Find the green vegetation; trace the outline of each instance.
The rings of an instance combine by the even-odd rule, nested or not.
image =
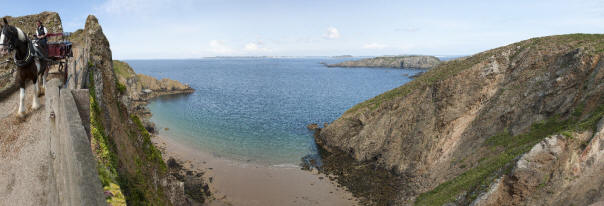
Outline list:
[[[123,95],[124,93],[125,95],[127,90],[126,86],[117,81],[116,82],[116,86],[118,90],[119,93]]]
[[[125,62],[117,60],[113,60],[113,68],[115,73],[117,77],[123,77],[121,78],[127,79],[135,76],[136,75],[132,68]]]
[[[113,69],[116,76],[116,89],[117,87],[119,93],[123,95],[127,93],[127,88],[125,84],[126,84],[127,79],[131,78],[136,76],[136,75],[132,68],[125,62],[124,62],[117,60],[113,60]]]
[[[400,98],[404,97],[413,91],[423,89],[435,83],[435,82],[443,80],[455,75],[464,70],[467,69],[476,64],[490,54],[488,53],[481,53],[464,60],[454,60],[441,64],[425,73],[416,79],[400,87],[391,90],[366,101],[356,105],[347,111],[345,113],[354,113],[362,108],[368,108],[372,110],[378,108],[382,103],[396,98]]]
[[[371,110],[378,108],[384,102],[397,98],[403,98],[413,91],[424,89],[436,82],[446,79],[459,73],[486,59],[494,54],[499,53],[501,49],[495,49],[477,54],[463,60],[454,60],[442,63],[438,66],[430,70],[416,79],[400,87],[391,90],[359,104],[346,111],[347,114],[352,114],[365,108]],[[557,48],[562,45],[566,47],[583,48],[589,54],[599,54],[604,52],[604,34],[569,34],[567,35],[562,35],[534,38],[520,42],[504,47],[506,49],[510,48],[516,51],[511,57],[511,59],[516,59],[517,55],[527,49],[533,49],[540,51],[548,52],[552,48]]]
[[[90,83],[89,87],[91,111],[91,123],[92,143],[97,161],[97,167],[100,179],[105,190],[112,192],[113,196],[107,199],[108,203],[114,205],[123,205],[127,202],[128,205],[167,205],[161,186],[155,185],[153,178],[158,178],[167,174],[167,167],[163,161],[160,151],[155,147],[151,141],[151,136],[145,128],[140,119],[136,115],[128,116],[126,109],[118,102],[116,102],[120,116],[119,120],[129,125],[124,127],[127,131],[129,142],[133,144],[134,148],[130,150],[124,149],[119,151],[126,152],[122,154],[118,154],[117,145],[112,141],[117,141],[104,133],[102,111],[96,100],[96,92],[94,82],[94,71],[89,72]],[[122,149],[131,145],[120,145]],[[154,177],[148,174],[154,174],[158,176]]]
[[[110,147],[114,147],[115,146],[111,140],[104,132],[104,127],[100,118],[101,113],[100,108],[97,102],[96,97],[95,84],[90,84],[89,92],[90,94],[90,110],[91,144],[93,145],[94,151],[97,161],[97,168],[101,182],[105,190],[111,192],[114,196],[108,197],[107,202],[113,205],[120,205],[119,203],[125,203],[125,200],[117,181],[119,177],[116,169],[118,165],[118,160],[116,155]],[[89,72],[89,76],[90,82],[94,82],[93,72]]]
[[[551,135],[569,133],[572,131],[581,131],[590,130],[595,131],[599,120],[604,116],[604,105],[601,105],[590,113],[586,118],[582,120],[578,117],[574,116],[566,120],[562,120],[556,116],[545,121],[533,124],[527,133],[512,136],[507,130],[491,137],[486,142],[487,146],[497,152],[490,156],[483,158],[476,166],[451,180],[441,184],[431,191],[421,194],[416,200],[415,205],[442,205],[446,203],[455,201],[456,197],[464,192],[468,192],[470,201],[475,199],[480,192],[486,190],[489,184],[497,177],[511,169],[516,158],[530,150],[538,142]],[[575,110],[583,110],[583,106],[578,106]]]
[[[108,205],[117,206],[127,206],[124,195],[121,192],[119,185],[112,183],[111,182],[108,186],[104,186],[104,190],[106,191],[110,191],[114,196],[109,198],[106,200],[108,204]]]
[[[153,144],[151,140],[151,136],[146,129],[137,115],[131,115],[131,116],[132,121],[137,125],[138,132],[139,131],[143,138],[143,143],[142,147],[146,157],[148,161],[156,163],[161,168],[162,172],[166,172],[167,171],[167,167],[165,163],[162,158],[161,153]]]

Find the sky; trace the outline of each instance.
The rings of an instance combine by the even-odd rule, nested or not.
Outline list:
[[[414,54],[437,55],[468,55],[535,37],[572,33],[604,33],[604,0],[527,0],[487,1],[481,0],[433,1],[377,0],[172,0],[105,0],[69,1],[47,0],[41,1],[21,0],[17,1],[2,1],[0,8],[0,16],[18,16],[34,14],[44,11],[55,11],[60,14],[65,31],[73,31],[84,27],[86,17],[91,14],[96,16],[110,42],[114,59],[177,59],[219,56],[329,56],[344,55],[367,56]]]

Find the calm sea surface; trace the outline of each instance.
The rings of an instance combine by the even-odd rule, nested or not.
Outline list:
[[[157,124],[161,134],[217,156],[243,161],[271,165],[298,164],[303,156],[315,153],[316,149],[311,132],[306,129],[306,124],[332,122],[352,106],[410,81],[409,77],[419,70],[362,68],[327,68],[319,62],[333,63],[351,59],[321,58],[212,58],[192,60],[131,60],[127,61],[137,72],[159,78],[170,78],[189,84],[196,90],[192,95],[176,95],[155,99],[148,105],[154,115],[151,120]]]

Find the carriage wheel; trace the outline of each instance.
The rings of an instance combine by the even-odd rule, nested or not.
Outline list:
[[[67,80],[68,76],[68,68],[67,59],[64,63],[63,67],[64,69],[64,79],[66,85],[68,80],[68,78]]]

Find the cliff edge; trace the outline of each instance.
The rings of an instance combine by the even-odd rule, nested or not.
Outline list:
[[[440,60],[433,56],[425,56],[410,55],[406,56],[389,56],[370,58],[363,59],[343,62],[335,64],[330,64],[326,66],[330,67],[374,67],[397,68],[425,69],[432,68],[439,64],[440,64]]]
[[[360,163],[374,163],[386,173],[394,175],[390,179],[405,188],[393,188],[397,191],[384,202],[392,204],[442,205],[448,203],[469,204],[488,189],[493,180],[502,176],[519,177],[511,172],[518,159],[535,145],[551,135],[564,134],[575,137],[579,134],[591,134],[584,138],[576,138],[557,142],[577,142],[570,145],[588,145],[572,150],[571,154],[587,153],[597,131],[597,124],[604,112],[604,64],[601,60],[604,55],[604,35],[592,34],[571,34],[531,39],[480,53],[467,58],[444,62],[413,81],[353,107],[316,135],[317,142],[330,154],[344,153]],[[601,187],[594,187],[593,193],[568,196],[564,203],[575,204],[593,202],[603,197],[592,198],[589,194],[601,194]],[[367,202],[378,203],[378,191],[374,194],[366,194]],[[561,190],[562,186],[549,184],[552,179],[543,177],[544,184]],[[521,198],[509,204],[527,204],[530,200]],[[535,201],[544,200],[551,195],[545,194],[541,196],[533,196]],[[573,175],[589,175],[577,169]],[[504,178],[509,188],[516,184]],[[350,188],[361,183],[343,183]],[[560,169],[561,165],[554,165],[552,171]],[[599,184],[601,177],[591,177],[598,179],[593,184]],[[365,183],[378,188],[378,183]],[[601,164],[598,160],[589,164]],[[574,178],[563,174],[562,178]]]

